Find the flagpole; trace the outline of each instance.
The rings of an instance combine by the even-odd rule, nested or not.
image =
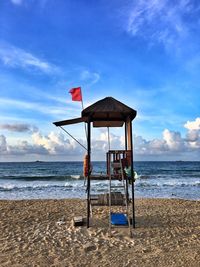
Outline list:
[[[82,110],[84,109],[83,100],[81,87],[75,87],[77,88],[73,88],[68,92],[71,93],[72,97],[72,101],[81,101],[82,109]],[[87,134],[86,123],[85,125],[85,129],[86,141],[87,139]]]
[[[83,100],[82,89],[81,91],[81,98],[82,110],[84,110]],[[86,123],[84,123],[85,127],[85,130],[86,140],[87,142],[87,134]]]

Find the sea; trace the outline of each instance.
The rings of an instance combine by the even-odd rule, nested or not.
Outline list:
[[[86,198],[86,182],[82,174],[83,166],[83,162],[18,162],[0,163],[0,199],[12,200],[33,199],[53,199],[76,198]],[[192,200],[200,200],[200,162],[186,162],[182,161],[172,162],[142,162],[134,162],[134,170],[137,172],[135,184],[135,198],[176,198]],[[95,194],[108,192],[109,186],[107,181],[96,180],[91,182],[91,193]],[[106,169],[106,162],[93,162],[93,172],[96,174],[104,174]],[[116,185],[121,182],[115,181]]]

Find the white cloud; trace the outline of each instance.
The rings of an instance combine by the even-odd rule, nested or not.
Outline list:
[[[98,82],[100,78],[100,74],[96,72],[92,72],[88,70],[83,70],[80,75],[80,79],[83,81],[85,81],[89,83],[90,84],[94,84]]]
[[[199,131],[197,130],[189,130],[189,131],[186,136],[186,139],[190,142],[194,142],[198,141],[199,137]]]
[[[194,130],[190,131],[189,131],[186,137],[187,143],[188,143],[188,147],[191,149],[200,149],[200,131]]]
[[[32,137],[34,145],[38,146],[42,146],[50,155],[53,154],[51,155],[59,154],[57,155],[64,154],[68,154],[68,156],[71,155],[78,154],[82,152],[82,148],[73,140],[71,140],[67,139],[64,135],[60,133],[56,133],[52,132],[48,135],[47,136],[43,136],[41,133],[37,132],[32,135]],[[84,142],[82,140],[78,140],[82,143]]]
[[[138,155],[146,155],[144,156],[153,155],[165,155],[169,149],[167,145],[165,140],[161,139],[146,140],[141,136],[135,136],[134,139],[134,144],[135,154]]]
[[[128,33],[133,36],[140,36],[148,39],[151,43],[158,42],[163,44],[167,49],[172,46],[174,47],[178,42],[181,46],[181,41],[189,35],[190,31],[190,26],[188,20],[185,19],[187,15],[191,15],[196,11],[196,7],[188,0],[180,0],[172,3],[170,0],[147,0],[139,0],[134,2],[131,6],[126,14],[126,16],[128,12],[128,21],[126,27]]]
[[[32,135],[33,141],[33,142],[35,145],[39,145],[43,147],[51,153],[55,153],[57,147],[61,147],[70,148],[68,145],[69,145],[69,141],[68,143],[67,139],[64,145],[64,137],[61,135],[57,135],[52,132],[47,136],[42,136],[41,133],[37,132]]]
[[[197,118],[193,121],[187,121],[187,122],[184,126],[188,131],[186,135],[186,139],[188,143],[188,146],[193,149],[200,149],[200,118]]]
[[[34,132],[38,130],[37,127],[27,124],[23,123],[16,123],[12,124],[0,124],[0,129],[1,129],[13,132]]]
[[[107,151],[109,148],[109,143],[110,141],[110,148],[113,149],[123,149],[124,147],[124,137],[122,136],[117,135],[112,133],[113,132],[109,132],[109,141],[108,140],[108,131],[106,130],[102,130],[100,135],[99,138],[101,142],[102,142],[105,149],[103,150]]]
[[[187,121],[187,122],[184,126],[186,129],[191,130],[200,130],[200,118],[197,118],[193,121]]]
[[[16,5],[21,5],[23,1],[24,0],[11,0],[12,3]]]
[[[170,150],[177,151],[177,150],[180,151],[184,148],[184,142],[182,138],[181,139],[181,134],[178,132],[170,131],[167,129],[166,128],[163,132],[163,139],[166,143],[166,144]]]
[[[35,69],[47,74],[57,73],[59,72],[59,68],[52,64],[46,61],[41,59],[30,53],[24,50],[6,43],[0,43],[0,59],[6,66],[14,68],[18,68],[19,67],[23,69]]]
[[[144,156],[153,155],[160,155],[164,158],[168,155],[174,156],[174,157],[178,156],[183,155],[189,152],[199,153],[200,151],[200,131],[198,130],[189,131],[186,135],[186,138],[181,137],[181,135],[179,132],[171,131],[167,129],[166,128],[163,132],[163,138],[161,139],[146,140],[140,136],[136,136],[134,139],[135,147],[135,153],[138,155],[146,155]],[[161,157],[160,160],[162,159]]]
[[[7,144],[6,139],[4,135],[0,135],[0,152],[3,153],[7,151]]]
[[[80,112],[80,107],[77,106],[69,107],[65,105],[55,106],[50,106],[47,102],[46,106],[43,101],[43,103],[27,101],[17,100],[12,99],[8,98],[0,98],[0,103],[1,107],[9,107],[16,108],[22,110],[32,110],[36,112],[39,112],[43,114],[47,114],[57,118],[59,114],[59,116],[67,117],[66,116],[66,114],[69,113],[73,112],[73,114],[76,114],[79,110]]]
[[[0,135],[0,146],[1,156],[12,156],[10,157],[16,156],[16,159],[19,159],[18,156],[23,156],[36,154],[40,155],[47,154],[47,151],[41,146],[34,145],[30,144],[26,141],[25,140],[19,141],[18,142],[16,145],[12,145],[8,144],[8,143],[5,136],[4,135]]]
[[[17,155],[34,155],[32,154],[42,155],[46,154],[47,155],[60,155],[67,154],[71,155],[80,153],[80,148],[76,146],[73,146],[73,144],[61,134],[50,133],[48,136],[43,136],[41,133],[37,132],[32,134],[32,140],[33,140],[32,144],[28,142],[25,140],[20,140],[14,145],[10,145],[7,141],[5,136],[4,135],[0,135],[0,147],[1,155],[12,155],[10,156]]]

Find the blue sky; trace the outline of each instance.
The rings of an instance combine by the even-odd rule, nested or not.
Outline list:
[[[80,102],[72,102],[68,92],[72,87],[81,86],[83,94],[85,107],[106,96],[112,96],[137,110],[138,115],[133,124],[135,153],[135,160],[199,160],[200,152],[200,77],[199,73],[200,63],[200,1],[182,0],[177,1],[141,0],[133,1],[33,0],[0,0],[0,161],[64,160],[81,160],[84,152],[76,143],[54,126],[51,122],[80,116],[81,110]],[[107,138],[105,129],[93,130],[93,160],[99,160],[104,159],[107,148]],[[111,129],[111,148],[123,147],[123,129]],[[84,128],[82,124],[66,128],[83,143],[85,143]]]

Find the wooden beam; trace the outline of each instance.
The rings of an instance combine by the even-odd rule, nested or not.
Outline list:
[[[107,120],[109,121],[104,120],[100,121],[96,120],[93,122],[93,127],[122,127],[124,123],[124,121],[119,121]]]
[[[130,118],[129,118],[126,123],[127,127],[127,134],[128,150],[130,150],[131,154],[131,180],[132,202],[132,214],[133,222],[132,224],[134,229],[135,227],[135,205],[134,182],[134,175],[133,158],[133,148],[132,131],[132,122]]]
[[[125,130],[125,137],[124,135],[125,139],[125,150],[127,150],[127,124],[126,121],[124,126]]]
[[[87,228],[89,228],[90,224],[90,170],[91,162],[90,164],[91,158],[91,123],[89,120],[87,124],[88,126],[87,132],[88,134],[87,143],[88,163],[88,169],[87,186]]]
[[[131,156],[131,179],[132,195],[132,215],[133,221],[132,225],[134,229],[135,227],[135,198],[134,194],[135,196],[134,191],[134,174],[133,159],[133,147],[132,132],[132,121],[130,121],[130,140]]]
[[[127,144],[128,150],[131,150],[132,148],[132,143],[131,145],[132,141],[132,128],[131,130],[132,124],[130,119],[128,119],[126,123],[127,125]]]

